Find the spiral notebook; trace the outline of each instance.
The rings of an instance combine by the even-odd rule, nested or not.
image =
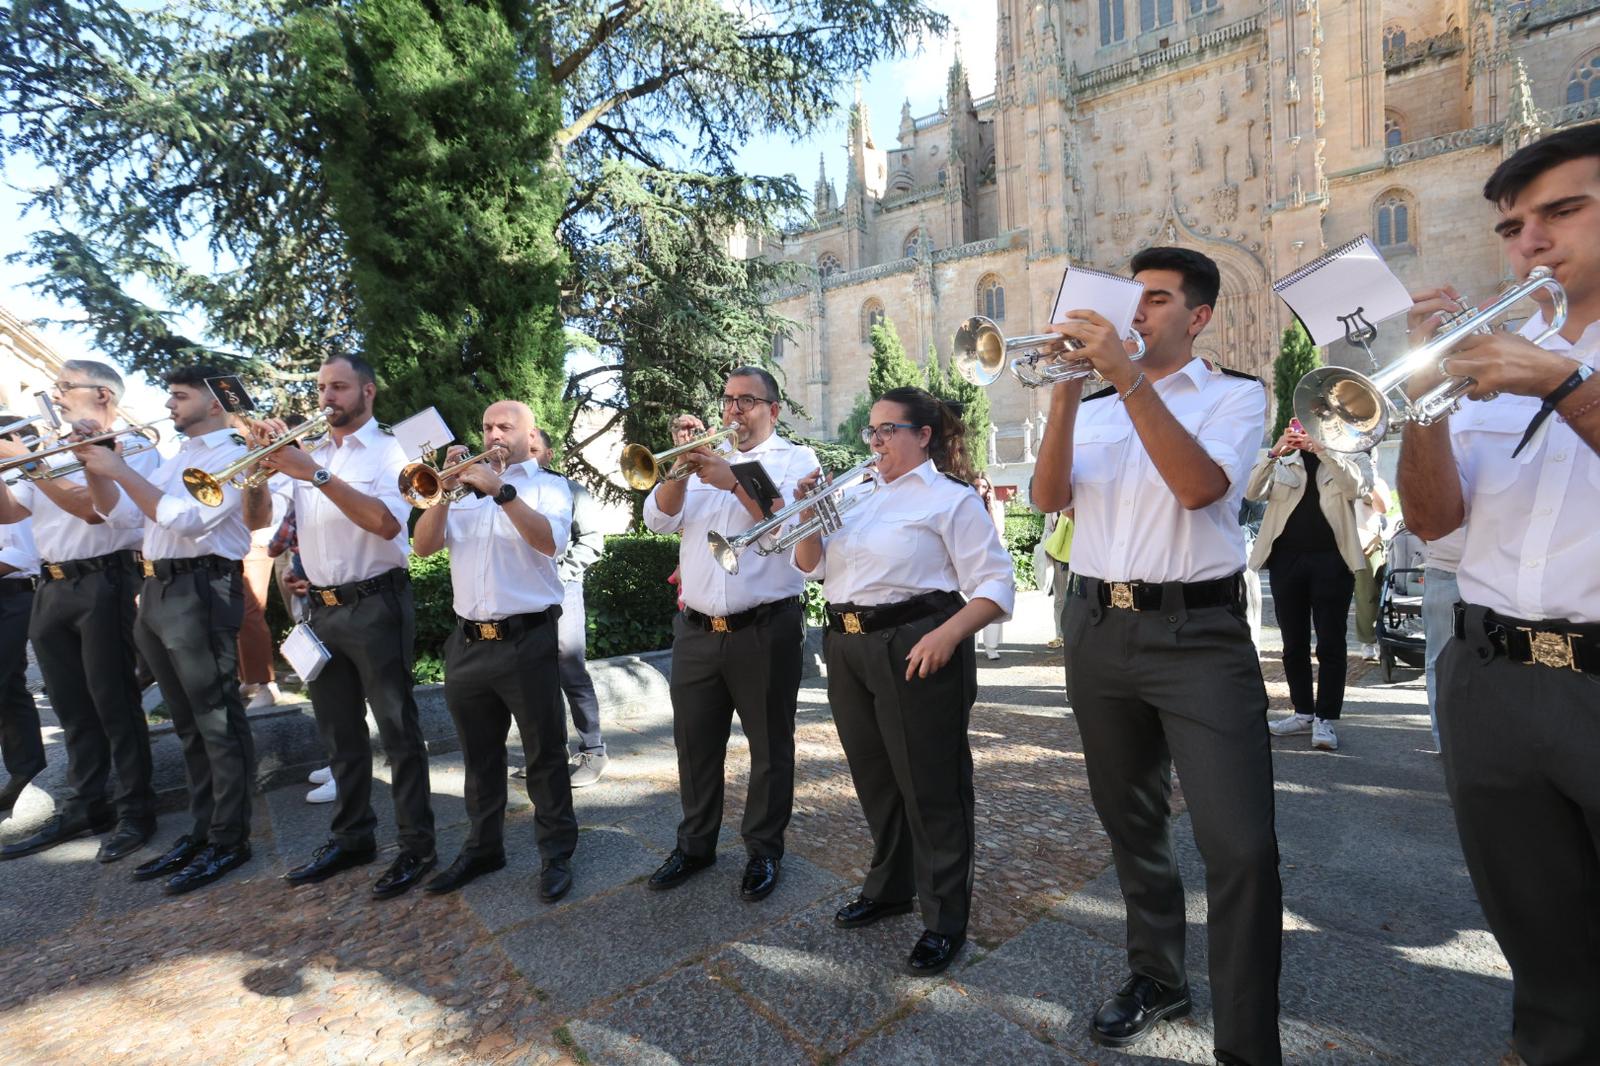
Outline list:
[[[1317,345],[1324,346],[1347,337],[1347,331],[1362,326],[1372,326],[1409,310],[1413,302],[1404,284],[1392,273],[1368,235],[1363,235],[1332,250],[1273,283],[1273,289],[1296,314]]]
[[[1128,278],[1079,266],[1071,266],[1064,274],[1054,306],[1051,323],[1064,322],[1067,312],[1078,309],[1092,310],[1109,320],[1117,330],[1118,336],[1127,336],[1144,290],[1144,284]]]

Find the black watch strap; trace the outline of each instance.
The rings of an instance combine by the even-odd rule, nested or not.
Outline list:
[[[503,507],[513,501],[517,496],[517,492],[516,487],[508,483],[504,483],[493,498],[496,504]]]
[[[1512,453],[1512,458],[1516,458],[1533,437],[1539,428],[1549,417],[1564,399],[1583,384],[1589,376],[1589,367],[1581,365],[1559,385],[1543,398],[1539,411],[1534,415],[1517,446]]]

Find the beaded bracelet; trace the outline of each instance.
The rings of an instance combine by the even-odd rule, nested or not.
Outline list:
[[[1144,385],[1146,381],[1146,377],[1145,372],[1141,371],[1130,388],[1124,393],[1120,397],[1124,402],[1135,393],[1138,389]]]

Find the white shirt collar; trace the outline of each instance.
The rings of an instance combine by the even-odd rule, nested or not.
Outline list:
[[[237,435],[237,431],[231,427],[224,427],[196,437],[188,437],[185,441],[185,446],[203,447],[210,448],[219,447],[225,444],[232,443]]]

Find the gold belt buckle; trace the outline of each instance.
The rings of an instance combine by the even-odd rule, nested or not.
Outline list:
[[[1117,608],[1137,610],[1134,601],[1132,584],[1128,582],[1111,582],[1110,606]]]
[[[1530,658],[1524,663],[1556,668],[1578,669],[1572,644],[1575,636],[1545,631],[1536,631],[1528,627],[1517,627],[1519,631],[1528,635],[1530,647]]]
[[[731,631],[725,616],[712,616],[710,620],[711,622],[711,628],[713,632],[726,633]]]
[[[481,622],[476,623],[480,640],[501,640],[502,636],[499,624],[495,622]]]
[[[66,575],[64,570],[60,565],[54,564],[46,564],[46,571],[53,580],[60,580],[65,579]]]
[[[849,634],[861,634],[863,631],[859,615],[853,612],[848,612],[841,615],[844,627],[844,631]]]
[[[149,560],[141,560],[141,564],[143,576],[147,578],[154,578],[156,575],[156,569],[153,562]]]
[[[318,594],[322,602],[325,606],[339,606],[340,602],[338,594],[335,589],[320,589]]]

